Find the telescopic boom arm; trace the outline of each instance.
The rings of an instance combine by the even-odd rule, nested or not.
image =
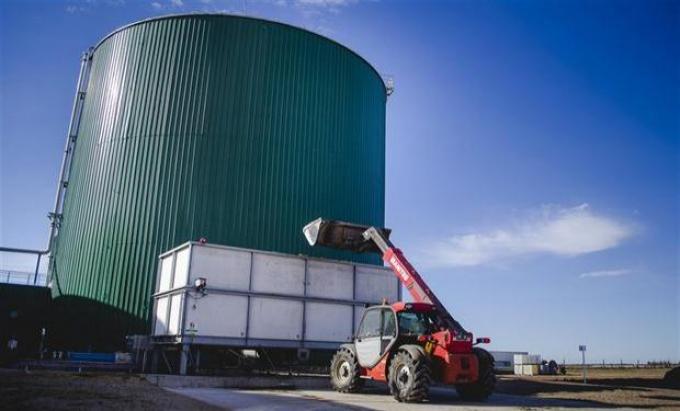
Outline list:
[[[400,249],[396,248],[383,234],[374,227],[369,227],[363,234],[364,238],[372,240],[377,245],[381,252],[383,260],[390,266],[396,275],[409,292],[415,302],[429,303],[436,306],[440,311],[445,312],[446,310],[443,305],[429,288],[425,282],[419,274],[406,258]]]
[[[389,265],[398,279],[406,288],[415,302],[432,304],[439,312],[448,327],[453,330],[457,336],[461,337],[468,334],[462,327],[451,315],[445,307],[431,290],[418,272],[409,262],[400,249],[396,248],[389,240],[390,230],[338,221],[324,220],[320,218],[306,225],[303,231],[310,245],[321,245],[358,252],[376,252],[382,255],[382,259]]]

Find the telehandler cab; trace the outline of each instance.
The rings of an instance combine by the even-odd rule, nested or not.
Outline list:
[[[496,380],[494,373],[494,360],[488,351],[474,346],[481,343],[490,343],[490,338],[478,338],[473,343],[473,336],[460,325],[450,314],[398,248],[389,241],[390,230],[319,218],[306,225],[302,230],[310,246],[319,245],[358,252],[378,252],[413,298],[413,302],[398,302],[368,307],[365,311],[353,343],[342,345],[332,359],[330,367],[331,384],[339,392],[356,392],[361,390],[366,379],[387,382],[394,398],[401,402],[419,402],[427,399],[431,383],[453,385],[464,400],[484,400],[493,392]]]

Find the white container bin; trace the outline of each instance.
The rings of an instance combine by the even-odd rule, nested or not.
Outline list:
[[[351,340],[365,307],[370,304],[380,304],[385,298],[389,303],[401,300],[401,286],[389,268],[348,262],[320,259],[217,245],[189,242],[160,255],[154,306],[153,339],[158,342],[218,345],[241,347],[335,348],[339,344]],[[200,278],[204,278],[206,283],[205,292],[196,291],[193,284]]]
[[[540,365],[542,360],[541,355],[518,354],[514,354],[514,365]]]
[[[540,370],[540,366],[542,359],[540,355],[516,354],[514,357],[514,373],[517,375],[538,375]]]
[[[494,366],[496,372],[505,373],[513,373],[515,364],[515,355],[525,355],[529,353],[525,352],[502,351],[490,351],[490,353],[494,358]]]

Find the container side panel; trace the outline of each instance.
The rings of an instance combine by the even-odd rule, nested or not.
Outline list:
[[[252,290],[258,292],[285,294],[302,296],[304,292],[305,260],[299,258],[278,256],[265,254],[255,254],[253,257]]]
[[[169,297],[162,297],[157,300],[156,304],[155,323],[154,335],[163,335],[167,334],[168,328],[168,309]]]
[[[181,309],[182,295],[177,294],[170,297],[170,306],[168,324],[168,335],[178,335],[181,329],[180,323],[181,319]]]
[[[399,281],[391,272],[380,268],[370,268],[363,266],[358,266],[356,276],[356,296],[357,300],[366,301],[370,302],[375,301],[379,302],[386,298],[391,303],[398,300]]]
[[[213,288],[243,291],[247,291],[249,287],[249,283],[251,259],[251,253],[246,251],[239,251],[197,246],[193,248],[193,253],[191,265],[191,282],[199,277],[206,278],[208,288]]]
[[[310,260],[307,266],[307,296],[338,299],[353,300],[353,265],[347,264]]]
[[[174,259],[174,254],[164,257],[161,261],[161,275],[158,292],[168,291],[172,282],[172,271]]]
[[[271,298],[257,297],[252,297],[250,309],[249,338],[289,340],[300,340],[302,335],[303,302]]]
[[[353,307],[348,305],[331,304],[314,302],[306,302],[305,333],[305,340],[312,341],[341,342],[351,341],[353,332],[352,325]]]
[[[220,295],[216,294],[213,295],[209,294],[201,298],[197,299],[190,302],[188,307],[185,333],[191,332],[198,336],[223,337],[233,337],[244,338],[246,332],[247,310],[247,297],[243,296]]]
[[[173,279],[173,288],[177,288],[185,286],[188,284],[188,276],[190,256],[190,248],[186,248],[181,250],[176,253],[176,260]]]

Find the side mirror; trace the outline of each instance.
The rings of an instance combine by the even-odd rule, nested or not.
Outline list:
[[[491,339],[487,337],[480,337],[482,338],[477,338],[475,344],[473,345],[482,344],[489,344],[491,341]]]

